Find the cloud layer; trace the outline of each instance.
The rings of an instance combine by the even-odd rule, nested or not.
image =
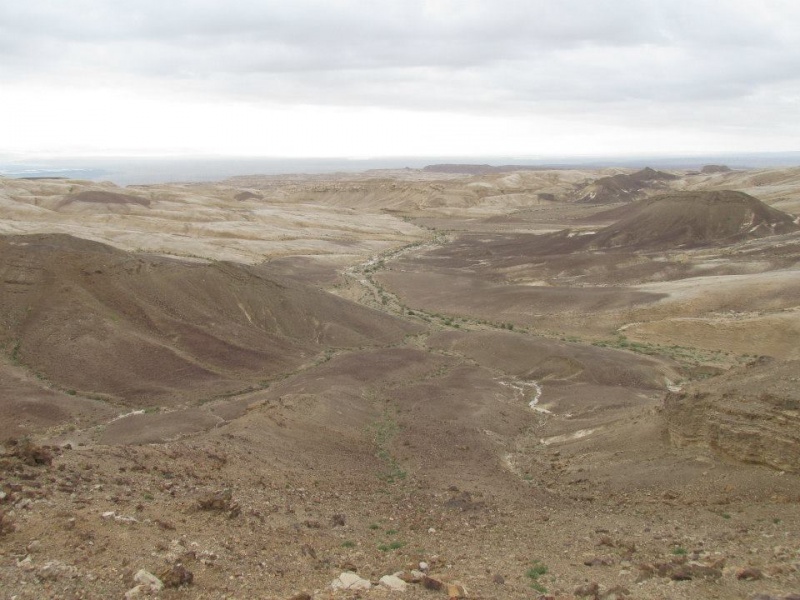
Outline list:
[[[371,0],[308,0],[282,1],[160,0],[31,0],[0,3],[0,78],[16,91],[34,85],[64,90],[121,89],[194,101],[243,102],[252,106],[288,107],[302,105],[452,113],[522,119],[533,116],[589,123],[598,120],[633,127],[702,127],[713,133],[780,142],[800,133],[800,6],[795,0],[558,0]]]

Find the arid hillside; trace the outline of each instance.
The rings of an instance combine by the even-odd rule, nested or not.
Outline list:
[[[355,174],[239,177],[216,183],[121,187],[79,180],[0,180],[0,580],[4,594],[17,599],[163,598],[303,600],[472,598],[521,600],[793,600],[800,589],[800,487],[796,425],[800,322],[800,169],[732,170],[720,165],[684,171],[615,169],[518,170],[508,167],[441,165]]]

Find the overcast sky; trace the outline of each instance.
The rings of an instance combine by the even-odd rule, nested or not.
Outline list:
[[[800,150],[800,0],[207,0],[0,0],[0,153],[41,154],[191,154],[376,157],[381,156],[484,155],[523,156]]]

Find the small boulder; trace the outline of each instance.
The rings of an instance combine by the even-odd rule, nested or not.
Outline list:
[[[144,569],[140,569],[134,576],[134,582],[139,585],[149,589],[149,591],[156,592],[163,590],[164,586],[163,582],[156,576]]]
[[[397,576],[393,575],[386,575],[381,577],[379,581],[380,585],[392,591],[401,592],[405,592],[407,588],[407,584],[404,580]]]
[[[186,585],[190,585],[193,581],[193,573],[180,564],[177,564],[159,573],[159,577],[166,588],[177,588]]]
[[[331,587],[335,590],[339,589],[346,590],[369,590],[372,586],[370,582],[351,572],[343,572],[331,583]]]

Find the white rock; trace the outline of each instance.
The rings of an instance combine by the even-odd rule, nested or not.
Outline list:
[[[363,579],[356,574],[351,572],[345,572],[332,582],[331,586],[333,589],[356,590],[367,590],[371,588],[371,583],[367,580]]]
[[[142,585],[138,585],[126,592],[124,596],[124,600],[134,600],[145,597],[147,593],[148,586]]]
[[[423,561],[419,563],[419,570],[425,572],[427,572],[429,569],[429,565],[427,562]]]
[[[406,582],[396,576],[392,575],[385,575],[379,580],[379,584],[384,587],[392,591],[401,592],[405,592],[407,587]]]
[[[151,591],[157,592],[162,590],[165,587],[160,579],[151,573],[141,568],[134,576],[134,582],[144,586],[149,587]]]

